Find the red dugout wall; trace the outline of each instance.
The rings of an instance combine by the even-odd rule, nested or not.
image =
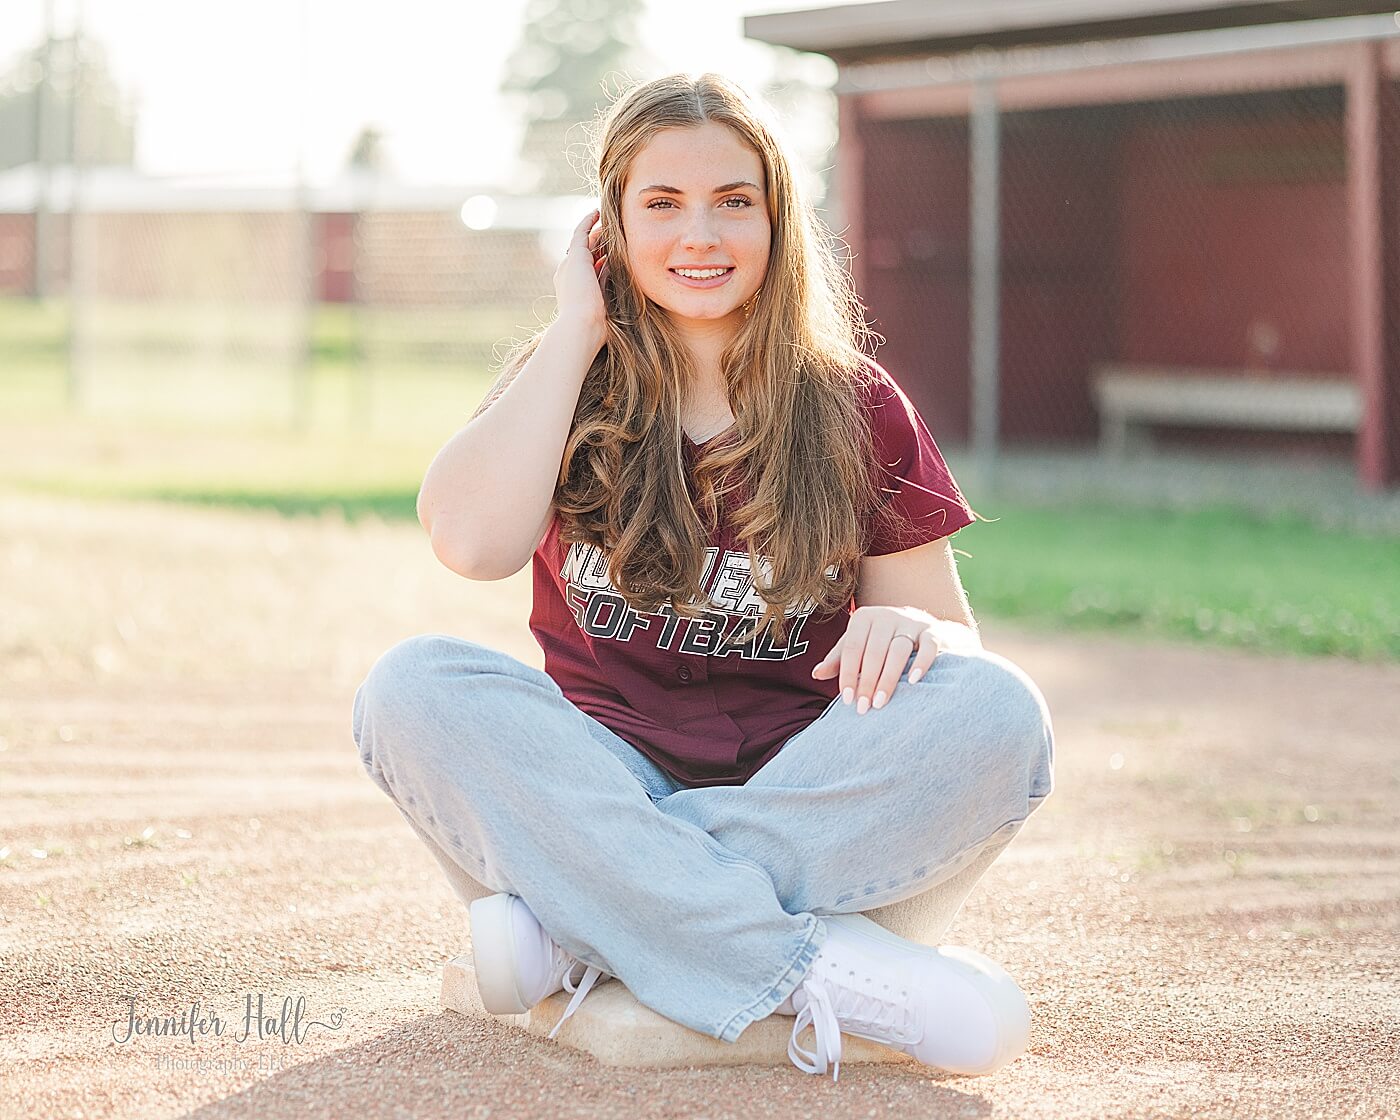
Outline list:
[[[1306,370],[1348,377],[1347,207],[1341,89],[1325,88],[1306,91],[1007,113],[1002,128],[1001,407],[1003,438],[1025,442],[1093,441],[1099,428],[1089,384],[1094,365],[1111,360],[1244,370]],[[969,153],[965,118],[863,121],[861,276],[872,317],[889,342],[880,351],[942,434],[961,441],[969,431],[968,341]],[[1229,439],[1228,433],[1201,434],[1202,439]]]

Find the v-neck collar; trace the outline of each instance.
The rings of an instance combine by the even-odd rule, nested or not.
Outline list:
[[[732,424],[721,431],[698,443],[691,438],[682,427],[682,438],[685,443],[694,448],[698,449],[715,441],[733,430],[735,424]]]

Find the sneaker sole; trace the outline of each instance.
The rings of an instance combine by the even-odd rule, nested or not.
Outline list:
[[[978,951],[962,946],[929,947],[900,937],[862,914],[861,913],[822,915],[823,922],[833,921],[871,938],[901,949],[954,960],[991,981],[979,987],[993,1008],[998,1024],[1005,1024],[1005,1029],[999,1030],[997,1049],[992,1059],[983,1066],[949,1071],[970,1076],[977,1076],[993,1072],[1025,1051],[1029,1038],[1030,1016],[1029,1006],[1024,994],[1011,976],[1000,964]]]
[[[475,977],[483,1007],[492,1014],[523,1014],[531,1009],[516,986],[515,941],[513,931],[513,897],[508,894],[495,894],[472,901],[469,908]]]

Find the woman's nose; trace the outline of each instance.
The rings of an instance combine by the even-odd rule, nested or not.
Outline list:
[[[684,241],[688,249],[700,246],[715,246],[719,241],[713,219],[707,214],[689,220],[685,233]]]

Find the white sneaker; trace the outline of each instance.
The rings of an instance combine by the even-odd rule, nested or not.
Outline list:
[[[494,1014],[521,1014],[561,989],[575,993],[565,1012],[548,1036],[552,1039],[599,979],[609,979],[611,975],[584,963],[563,949],[547,934],[523,899],[510,893],[498,893],[472,901],[469,908],[475,975],[484,1008]],[[572,975],[576,966],[586,969],[576,988]]]
[[[834,1063],[833,1081],[839,1078],[841,1032],[887,1044],[925,1063],[956,1074],[988,1074],[1024,1052],[1029,1037],[1029,1009],[1024,994],[1001,966],[974,950],[950,945],[934,949],[901,938],[860,914],[823,915],[829,933],[806,976],[781,1008],[797,1015],[789,1046],[789,1057],[800,1070],[821,1075]],[[815,1034],[815,1052],[804,1051],[796,1040],[809,1023]]]

